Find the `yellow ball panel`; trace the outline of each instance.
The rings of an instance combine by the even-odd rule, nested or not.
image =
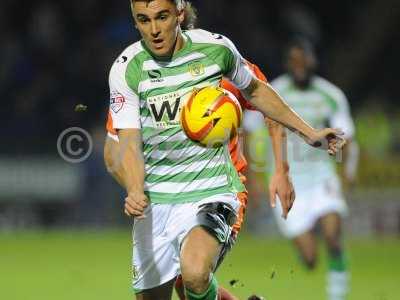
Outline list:
[[[193,140],[207,147],[217,147],[225,143],[236,134],[237,130],[240,126],[241,120],[241,109],[239,103],[231,93],[227,93],[222,88],[208,87],[195,92],[196,93],[185,104],[182,110],[182,126],[187,136]]]

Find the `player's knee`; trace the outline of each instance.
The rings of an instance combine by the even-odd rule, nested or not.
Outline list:
[[[210,267],[203,264],[196,263],[192,263],[190,267],[182,269],[182,276],[184,287],[195,293],[200,294],[207,290],[209,283],[211,271]]]

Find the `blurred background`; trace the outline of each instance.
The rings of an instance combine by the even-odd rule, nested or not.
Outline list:
[[[0,94],[4,125],[0,130],[3,137],[0,149],[0,277],[9,279],[0,281],[0,290],[6,291],[7,299],[45,299],[50,298],[101,299],[112,298],[129,299],[130,222],[122,214],[123,192],[108,175],[104,167],[102,153],[105,134],[105,122],[109,99],[108,88],[108,72],[114,60],[127,46],[140,38],[133,25],[128,1],[61,0],[57,1],[34,0],[21,2],[2,0],[0,4]],[[193,2],[199,13],[199,27],[226,35],[235,43],[242,55],[260,66],[270,80],[283,73],[283,49],[289,39],[296,35],[305,36],[315,44],[320,63],[318,73],[343,89],[349,100],[357,131],[357,138],[361,151],[356,184],[344,189],[351,213],[346,222],[346,237],[354,263],[354,286],[350,299],[400,299],[400,291],[394,281],[400,274],[394,266],[400,267],[400,111],[397,100],[400,41],[400,6],[397,0],[309,1],[278,1],[198,0]],[[263,187],[267,185],[268,174],[259,171],[257,183],[250,183],[250,204],[243,240],[228,260],[231,269],[221,269],[223,282],[229,282],[234,273],[243,284],[230,285],[241,295],[259,291],[272,299],[289,299],[288,283],[294,295],[303,295],[297,299],[321,299],[315,293],[323,295],[323,271],[311,276],[322,284],[314,292],[306,273],[302,273],[289,243],[280,237],[268,206]],[[262,270],[247,269],[240,264],[251,251],[265,264]],[[268,138],[264,131],[260,148],[267,149]],[[290,270],[300,269],[296,278]],[[369,280],[379,282],[367,288]],[[25,291],[18,286],[30,287]]]

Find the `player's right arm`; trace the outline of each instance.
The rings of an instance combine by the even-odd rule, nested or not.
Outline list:
[[[118,184],[125,188],[125,184],[124,179],[125,177],[122,166],[120,162],[120,155],[119,140],[117,141],[107,135],[104,146],[104,160],[106,168],[109,174],[116,180]]]
[[[118,129],[118,135],[120,143],[120,151],[122,174],[125,174],[123,179],[127,192],[127,196],[125,199],[125,212],[128,216],[132,216],[141,218],[144,217],[144,210],[148,204],[148,200],[144,192],[144,178],[145,176],[144,161],[142,149],[142,138],[140,129],[126,129]]]
[[[144,217],[144,210],[148,204],[148,200],[144,192],[145,167],[142,149],[142,142],[140,116],[140,104],[138,95],[128,86],[125,77],[126,65],[126,61],[121,62],[117,60],[111,69],[109,78],[110,94],[110,115],[113,129],[117,131],[119,142],[119,155],[117,159],[119,162],[120,174],[124,177],[120,179],[124,182],[127,193],[125,200],[125,212],[128,216],[132,216],[140,218]]]

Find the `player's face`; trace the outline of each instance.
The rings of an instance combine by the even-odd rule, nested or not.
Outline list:
[[[315,66],[315,60],[312,54],[306,53],[302,48],[293,47],[288,54],[288,60],[287,65],[289,74],[291,75],[296,85],[304,88],[308,86],[309,82],[314,70]]]
[[[149,2],[145,1],[133,1],[132,6],[132,10],[137,29],[138,29],[148,49],[155,55],[159,57],[169,57],[182,46],[182,39],[180,35],[180,24],[184,18],[184,14],[182,10],[179,11],[173,1],[165,0],[154,0]]]

